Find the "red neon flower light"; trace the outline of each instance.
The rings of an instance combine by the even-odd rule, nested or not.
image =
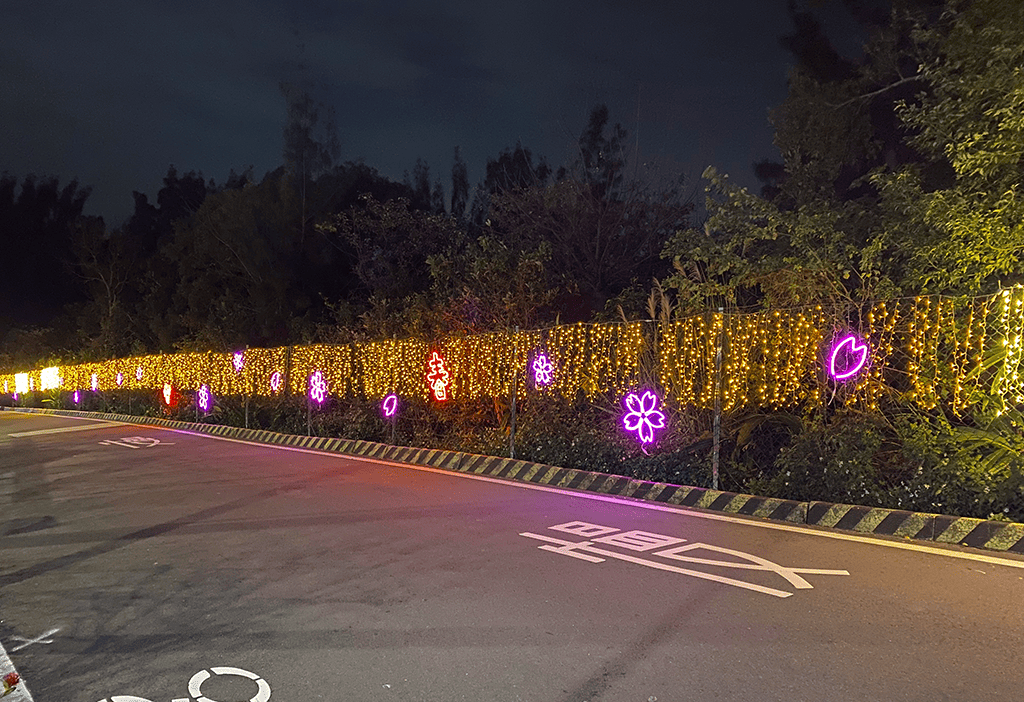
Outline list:
[[[445,366],[444,360],[437,351],[434,351],[428,363],[430,370],[426,377],[429,386],[435,399],[439,401],[443,401],[447,400],[447,389],[449,382],[449,373]]]

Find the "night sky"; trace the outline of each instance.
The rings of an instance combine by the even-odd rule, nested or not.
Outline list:
[[[767,114],[784,99],[790,58],[778,40],[793,29],[783,0],[648,1],[644,0],[519,0],[505,4],[458,0],[353,2],[263,0],[259,2],[188,2],[135,0],[103,3],[5,3],[0,12],[0,170],[15,175],[53,175],[94,188],[85,213],[102,215],[114,227],[131,214],[133,189],[154,196],[169,165],[223,182],[231,168],[241,171],[252,164],[257,179],[282,163],[281,134],[287,106],[278,86],[283,81],[305,86],[314,98],[336,109],[342,161],[359,159],[397,180],[422,157],[449,188],[453,148],[460,145],[473,184],[482,177],[486,159],[519,142],[557,167],[572,160],[574,146],[595,103],[608,104],[612,122],[622,122],[640,159],[662,175],[683,172],[693,179],[708,165],[714,165],[745,186],[756,187],[750,164],[764,158],[778,159]],[[821,9],[827,27],[841,35],[848,24],[835,1]],[[856,51],[856,43],[839,41],[840,48]]]

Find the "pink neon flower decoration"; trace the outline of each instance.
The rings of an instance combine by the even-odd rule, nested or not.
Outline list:
[[[270,387],[273,392],[278,392],[281,386],[282,382],[282,377],[280,371],[275,371],[270,378]]]
[[[136,374],[135,374],[137,381],[141,381],[143,377],[143,370],[141,366],[138,366],[136,370]]]
[[[545,353],[540,353],[535,359],[532,365],[534,375],[535,385],[539,386],[544,385],[549,385],[552,381],[552,377],[553,367]]]
[[[73,400],[77,405],[80,401],[80,395],[79,390],[76,389],[74,393]]]
[[[625,405],[630,411],[622,417],[623,425],[627,431],[636,432],[642,444],[651,443],[654,439],[654,430],[665,427],[665,415],[657,409],[658,399],[656,395],[649,391],[645,391],[641,397],[632,392],[624,398]]]
[[[382,412],[385,417],[390,418],[397,414],[398,398],[396,394],[390,394],[382,401]]]
[[[318,404],[323,404],[326,398],[327,390],[326,382],[321,371],[317,370],[310,377],[310,387],[309,394],[310,398]]]
[[[241,372],[244,366],[244,351],[237,351],[233,353],[233,358],[232,360],[233,366],[236,372]]]
[[[203,384],[200,388],[198,394],[198,405],[203,412],[208,412],[211,406],[212,400],[212,396],[207,385]]]
[[[869,346],[867,342],[861,342],[855,334],[849,334],[835,343],[830,354],[829,371],[834,380],[840,381],[848,379],[855,375],[866,365],[869,358]],[[842,353],[847,346],[849,351]]]

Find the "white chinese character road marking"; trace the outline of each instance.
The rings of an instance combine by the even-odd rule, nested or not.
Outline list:
[[[813,589],[812,585],[797,573],[820,575],[849,575],[849,571],[785,567],[760,557],[738,551],[701,543],[679,546],[685,539],[636,530],[622,531],[616,528],[575,521],[548,528],[556,531],[591,538],[585,541],[573,542],[549,536],[525,532],[519,535],[545,542],[537,548],[594,563],[600,563],[609,558],[630,562],[665,571],[677,573],[783,598],[790,597],[792,593],[710,573],[683,568],[598,547],[595,543],[621,548],[637,552],[647,552],[667,546],[674,547],[650,554],[655,557],[704,565],[776,573],[797,589]],[[712,559],[683,554],[702,549],[746,560],[742,562]]]
[[[106,440],[97,442],[102,445],[116,445],[134,449],[149,448],[158,445],[174,445],[173,442],[163,442],[159,439],[136,436],[134,437],[124,437],[118,440]]]

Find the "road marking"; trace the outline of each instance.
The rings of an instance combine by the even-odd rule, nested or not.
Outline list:
[[[158,439],[138,436],[133,437],[125,437],[115,440],[112,439],[96,442],[101,445],[114,445],[134,449],[150,448],[157,445],[174,445],[174,443],[164,442]]]
[[[666,512],[694,518],[744,525],[750,527],[795,533],[823,538],[827,538],[883,547],[1024,569],[1024,560],[1014,560],[981,554],[944,549],[911,542],[892,541],[876,536],[872,537],[828,531],[805,526],[778,523],[653,503],[636,499],[578,491],[532,483],[507,480],[480,475],[392,461],[295,447],[282,446],[167,427],[152,427],[161,430],[217,440],[346,460],[410,469],[467,479],[489,482],[509,487],[555,493],[575,498],[608,502],[646,510]]]
[[[10,694],[10,702],[34,702],[33,698],[29,691],[25,681],[22,678]],[[0,644],[0,677],[12,672],[17,672],[12,662],[2,644]]]
[[[74,432],[91,430],[117,426],[124,426],[124,424],[119,422],[105,422],[89,425],[76,425],[72,426],[16,432],[8,434],[8,436],[15,438]]]
[[[257,674],[242,669],[231,667],[214,667],[207,670],[202,670],[193,675],[188,684],[189,694],[199,702],[218,702],[202,695],[201,688],[202,684],[213,675],[230,675],[244,677],[255,682],[258,688],[257,694],[247,702],[267,702],[271,696],[271,690],[269,684]],[[174,700],[171,702],[182,702],[182,700]]]
[[[677,567],[647,558],[637,557],[593,546],[599,543],[639,552],[649,552],[667,546],[671,548],[649,554],[655,557],[719,567],[772,572],[784,578],[797,589],[813,589],[812,585],[798,574],[833,575],[850,575],[846,570],[798,568],[785,567],[757,556],[704,543],[691,543],[685,546],[677,546],[686,539],[636,530],[630,531],[578,521],[574,521],[547,528],[587,539],[579,542],[571,542],[558,538],[527,532],[520,533],[521,536],[546,542],[537,548],[595,563],[603,563],[607,557],[733,586],[783,598],[790,597],[792,593],[710,573]],[[747,563],[680,555],[680,553],[705,550],[747,560]]]
[[[10,649],[14,652],[24,649],[31,645],[39,643],[44,644],[52,644],[53,642],[52,636],[61,630],[58,628],[54,628],[33,639],[29,639],[19,636],[11,636],[12,640],[17,640],[23,643]]]

